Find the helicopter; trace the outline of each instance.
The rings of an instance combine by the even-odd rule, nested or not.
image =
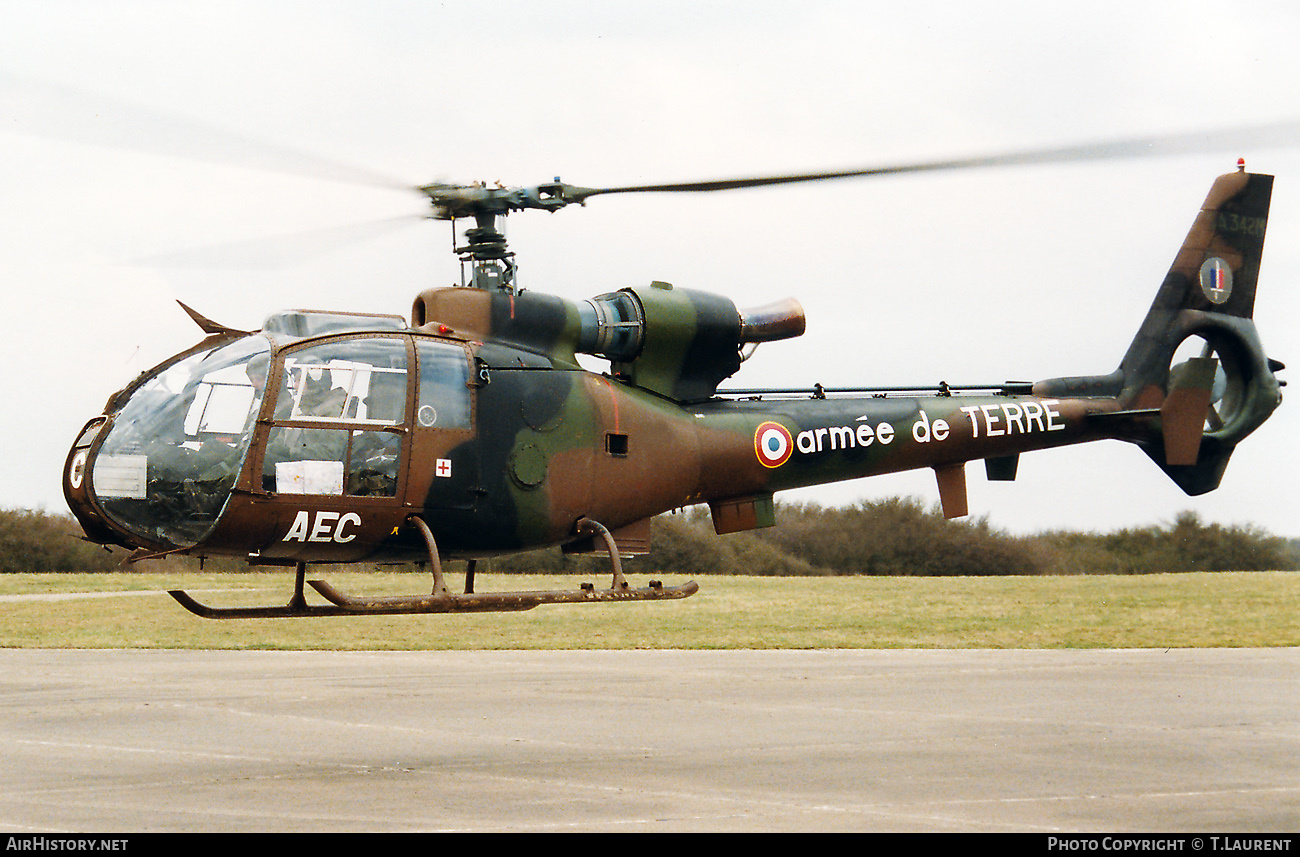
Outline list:
[[[517,287],[515,259],[499,226],[502,217],[527,210],[555,212],[605,194],[704,192],[913,172],[1115,156],[1150,143],[1133,142],[856,170],[668,184],[588,188],[555,180],[528,187],[438,183],[419,186],[435,220],[472,223],[454,248],[463,272],[459,285],[427,289],[415,297],[409,316],[300,309],[271,314],[256,331],[230,329],[181,304],[205,335],[199,343],[137,376],[79,431],[65,462],[64,497],[89,541],[130,549],[130,562],[174,554],[242,557],[253,565],[296,569],[288,603],[259,607],[213,607],[178,589],[170,594],[185,608],[204,618],[267,618],[528,610],[542,604],[680,599],[698,592],[698,584],[630,586],[620,558],[648,553],[651,519],[684,506],[707,505],[718,535],[774,526],[778,491],[913,469],[932,469],[945,517],[968,515],[966,464],[982,460],[989,480],[1014,481],[1021,453],[1109,439],[1133,442],[1189,496],[1215,490],[1236,447],[1281,404],[1281,363],[1265,355],[1252,316],[1274,177],[1238,169],[1215,180],[1133,340],[1114,372],[968,387],[721,388],[755,347],[804,334],[805,313],[796,299],[741,309],[727,296],[654,281],[578,301]],[[475,568],[480,559],[559,545],[567,553],[607,553],[612,584],[551,591],[475,592]],[[313,563],[429,563],[434,581],[429,595],[359,597],[305,576]],[[467,560],[463,591],[453,591],[442,568],[447,560]],[[579,356],[608,362],[604,372],[583,368]],[[325,601],[307,601],[307,584]]]

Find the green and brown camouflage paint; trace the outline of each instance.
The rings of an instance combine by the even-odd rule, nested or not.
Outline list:
[[[64,493],[90,539],[150,551],[248,555],[267,563],[419,559],[426,546],[407,519],[417,514],[428,524],[443,556],[476,558],[560,544],[582,551],[591,544],[579,521],[603,523],[626,553],[644,552],[650,517],[686,505],[708,503],[720,534],[773,524],[773,494],[782,490],[918,468],[934,469],[945,514],[966,515],[965,464],[983,459],[990,478],[1011,479],[1020,453],[1108,438],[1136,442],[1189,494],[1216,488],[1234,446],[1265,421],[1280,402],[1277,363],[1266,358],[1251,318],[1273,177],[1238,172],[1217,180],[1127,353],[1111,374],[1057,379],[970,394],[789,397],[778,392],[728,397],[716,391],[740,366],[739,350],[748,343],[802,333],[801,309],[743,313],[726,297],[654,283],[581,302],[535,293],[453,288],[428,290],[415,300],[410,330],[337,334],[340,339],[367,335],[404,338],[413,357],[418,338],[454,343],[465,351],[472,420],[464,429],[427,428],[412,420],[417,392],[411,382],[402,437],[403,469],[392,497],[274,495],[261,484],[262,458],[273,401],[263,402],[257,437],[218,523],[199,544],[173,544],[118,527],[77,473],[89,465],[104,432],[86,431],[70,455]],[[1222,419],[1203,429],[1219,362],[1230,390]],[[1178,346],[1191,336],[1206,340],[1208,354],[1171,366]],[[579,365],[579,353],[608,358],[611,371],[597,375]],[[131,389],[115,396],[101,421],[110,423]]]

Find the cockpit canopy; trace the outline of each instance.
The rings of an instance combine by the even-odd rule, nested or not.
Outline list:
[[[283,313],[270,331],[213,339],[160,365],[111,399],[105,416],[91,423],[74,446],[68,473],[69,501],[95,539],[170,549],[196,546],[213,532],[237,484],[254,494],[396,497],[403,477],[404,450],[412,428],[465,431],[471,423],[470,356],[465,345],[407,329],[401,318],[312,313]],[[303,331],[337,333],[302,338]],[[260,472],[244,473],[250,464]]]
[[[132,390],[117,414],[89,470],[90,485],[105,513],[121,526],[152,541],[175,545],[197,542],[212,528],[234,484],[244,460],[265,389],[272,345],[267,338],[256,334],[195,352],[159,369]]]

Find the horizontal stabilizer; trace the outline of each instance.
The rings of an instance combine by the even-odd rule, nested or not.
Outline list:
[[[1007,456],[992,457],[985,459],[986,475],[990,481],[1015,481],[1018,467],[1019,454],[1012,454]]]

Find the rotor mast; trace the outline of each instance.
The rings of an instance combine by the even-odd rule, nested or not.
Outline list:
[[[461,263],[463,285],[490,291],[514,292],[516,270],[513,253],[508,250],[505,235],[496,228],[497,215],[492,213],[479,213],[474,215],[476,225],[467,229],[465,233],[465,244],[453,248]]]

